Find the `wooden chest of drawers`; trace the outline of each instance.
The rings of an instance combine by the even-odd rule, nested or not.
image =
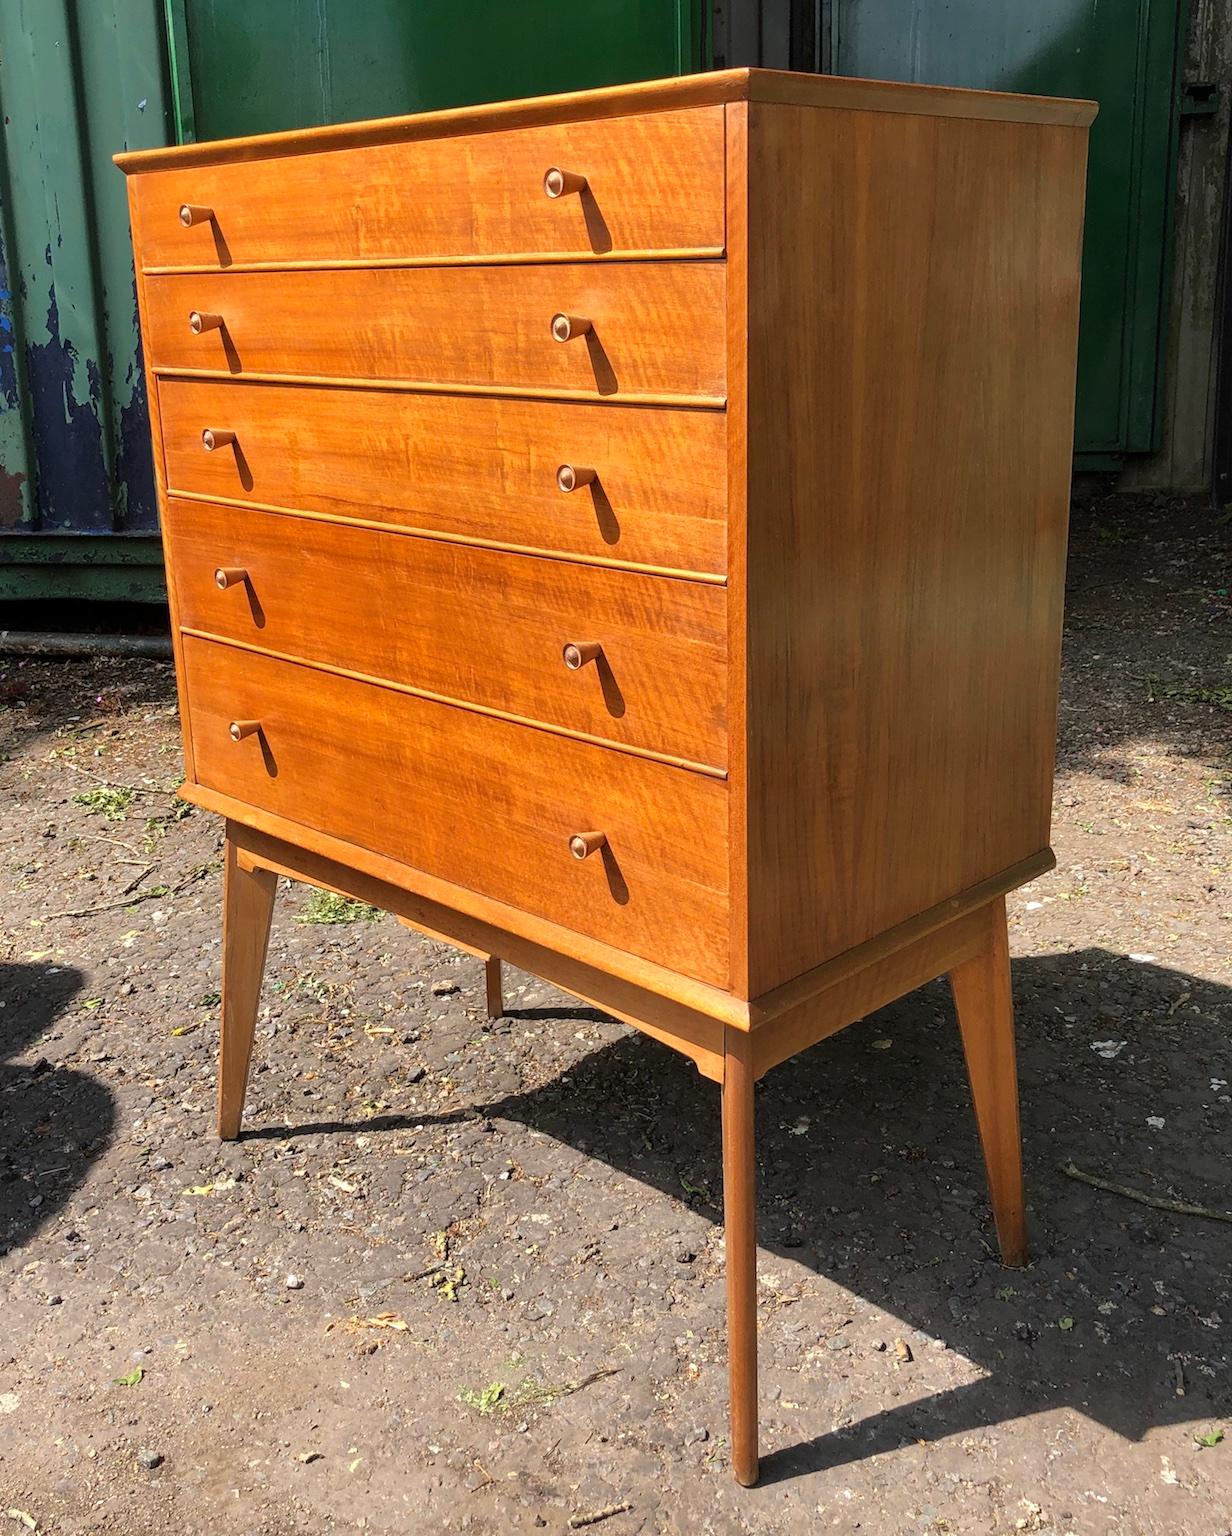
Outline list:
[[[756,1478],[753,1082],[779,1061],[935,975],[952,974],[1005,1261],[1025,1251],[1004,892],[1050,867],[1049,820],[1070,457],[1087,104],[736,70],[687,80],[120,157],[129,188],[187,759],[186,796],[228,818],[220,1132],[237,1136],[274,890],[279,873],[349,892],[476,952],[515,960],[683,1051],[722,1086],[734,1469],[743,1482]]]

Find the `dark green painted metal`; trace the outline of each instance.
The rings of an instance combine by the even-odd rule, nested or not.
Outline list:
[[[57,543],[56,594],[73,595],[75,571],[88,566],[91,592],[106,588],[110,535],[155,530],[157,520],[138,333],[125,188],[110,159],[116,149],[166,143],[170,130],[160,0],[10,0],[0,8],[0,104],[4,112],[0,148],[0,234],[4,271],[0,284],[0,549],[6,592],[22,586],[21,565],[52,569],[37,553]],[[157,541],[139,540],[146,562],[157,562]],[[115,595],[125,595],[132,576],[125,576]]]
[[[833,65],[837,73],[1096,99],[1101,109],[1091,134],[1078,384],[1076,449],[1092,463],[1158,448],[1180,93],[1179,74],[1185,19],[1180,0],[921,0],[827,0]]]
[[[448,107],[688,73],[707,64],[709,0],[423,0],[219,0],[166,0],[180,135],[201,140]]]
[[[161,602],[167,599],[160,538],[146,535],[11,534],[0,537],[0,600],[13,600],[74,597],[134,601]]]

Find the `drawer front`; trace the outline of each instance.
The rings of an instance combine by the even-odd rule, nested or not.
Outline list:
[[[147,279],[146,344],[155,366],[246,373],[401,381],[597,396],[678,397],[723,403],[725,387],[724,264],[710,261],[176,275]],[[554,338],[551,321],[558,313],[589,321],[591,329],[562,342]],[[221,326],[193,334],[191,313],[222,317]]]
[[[722,107],[614,119],[150,172],[135,178],[135,235],[145,266],[367,261],[570,253],[597,254],[676,249],[722,250],[724,243],[724,136]],[[585,189],[549,198],[543,180],[551,167],[586,178]],[[187,228],[180,220],[183,204],[213,211]]]
[[[719,768],[726,766],[725,589],[711,585],[591,567],[271,513],[170,500],[165,530],[182,626],[666,755]],[[562,656],[565,646],[599,644],[602,653],[571,671]],[[221,589],[214,576],[219,567],[231,572]]]
[[[431,530],[504,544],[721,575],[726,569],[726,423],[719,411],[627,406],[615,411],[601,404],[170,379],[158,385],[167,481],[171,489]],[[595,470],[595,481],[563,494],[556,475],[562,464]],[[236,441],[222,450],[204,451],[202,433],[211,428],[233,432]]]
[[[205,786],[721,987],[728,977],[727,786],[720,780],[193,637],[184,638],[183,661],[197,781]],[[581,861],[570,856],[569,839],[579,832],[603,832],[608,845]],[[260,722],[260,729],[235,741],[228,732],[231,722]]]

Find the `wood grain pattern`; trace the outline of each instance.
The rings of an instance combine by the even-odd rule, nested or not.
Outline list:
[[[517,267],[437,268],[148,276],[142,334],[154,367],[222,369],[239,376],[247,372],[467,384],[497,391],[503,387],[568,390],[596,398],[663,396],[724,401],[724,263],[694,261]],[[593,333],[562,344],[551,333],[552,316],[561,311],[590,318]],[[191,311],[215,311],[224,317],[224,328],[194,336],[187,322]]]
[[[748,245],[729,259],[748,263],[748,462],[746,683],[750,702],[744,799],[748,820],[749,992],[753,997],[1048,845],[1072,428],[1085,133],[1065,128],[761,106],[749,109]]]
[[[251,161],[328,149],[438,138],[593,119],[604,121],[629,115],[746,101],[776,102],[814,109],[838,108],[897,114],[956,116],[969,119],[1087,126],[1097,110],[1093,102],[854,79],[761,69],[738,68],[702,74],[551,96],[199,144],[125,152],[113,158],[126,174],[164,168],[211,164],[223,160]]]
[[[755,1077],[752,1064],[752,1043],[748,1035],[729,1030],[725,1038],[722,1109],[724,1251],[728,1337],[728,1359],[732,1468],[737,1481],[747,1488],[758,1480],[757,1265],[757,1219],[754,1097]]]
[[[182,793],[228,818],[221,1132],[237,1133],[273,882],[282,874],[357,896],[486,957],[505,956],[680,1050],[722,1086],[733,1473],[746,1484],[758,1477],[754,1084],[760,1073],[944,970],[951,975],[1005,1261],[1025,1253],[1004,891],[1046,869],[1072,415],[1085,136],[1092,105],[745,70],[708,77],[121,157],[130,183],[190,781]],[[488,958],[488,1011],[501,1008],[499,961]]]
[[[977,951],[949,971],[957,1011],[1000,1247],[1005,1265],[1019,1268],[1027,1259],[1024,1195],[1012,994],[1005,903],[1003,896],[982,910],[982,939]]]
[[[183,647],[200,783],[514,905],[719,986],[727,979],[726,785],[721,781],[214,643],[187,636]],[[581,827],[605,830],[610,847],[580,864],[569,855],[568,838]],[[261,721],[261,736],[234,744],[227,727],[237,716]]]
[[[729,240],[737,258],[728,263],[727,296],[728,405],[725,414],[725,451],[728,492],[728,669],[729,777],[734,789],[729,798],[730,891],[732,989],[741,997],[750,997],[749,946],[749,885],[747,765],[749,668],[747,664],[748,556],[748,441],[750,413],[748,382],[749,251],[748,146],[748,103],[740,102],[726,107],[726,194]]]
[[[987,922],[984,909],[976,908],[951,916],[938,926],[878,954],[875,941],[855,952],[847,966],[832,961],[815,979],[822,984],[790,1001],[780,1000],[763,1013],[759,1005],[751,1022],[754,1074],[759,1078],[774,1067],[963,963],[984,947]]]
[[[258,162],[221,161],[166,169],[139,179],[134,231],[145,264],[229,266],[254,262],[361,261],[574,253],[584,255],[694,248],[722,252],[724,240],[722,107],[496,132],[459,142],[445,139],[396,142]],[[585,191],[547,198],[542,179],[550,166],[571,168],[586,176]],[[178,216],[181,203],[203,202],[213,210],[212,220],[185,227]]]
[[[388,859],[238,805],[197,786],[185,786],[186,798],[220,814],[238,810],[247,820],[233,823],[242,867],[262,869],[343,893],[391,912],[413,926],[432,930],[446,940],[469,951],[495,946],[512,963],[628,1023],[689,1057],[703,1075],[718,1083],[723,1078],[724,1026],[714,1013],[737,1008],[727,994],[552,926],[521,912],[445,885]],[[689,1000],[703,1000],[713,1011],[698,1011]],[[448,899],[439,902],[428,890]]]
[[[224,850],[224,882],[219,1074],[218,1079],[218,1133],[221,1140],[235,1140],[239,1135],[278,877],[266,871],[245,869],[239,865],[234,841],[228,836]]]
[[[719,587],[581,566],[564,569],[555,561],[170,498],[163,530],[179,575],[179,622],[183,626],[621,743],[724,770],[726,755],[726,592]],[[592,664],[571,672],[562,658],[563,647],[580,634],[597,640],[601,653]],[[229,565],[245,569],[247,581],[219,589],[214,572]]]
[[[157,383],[168,483],[177,491],[311,511],[605,560],[722,575],[725,570],[725,509],[724,418],[718,412],[432,394],[403,394],[165,378]],[[556,473],[563,461],[595,468],[598,482],[565,495],[557,488]],[[237,433],[237,446],[228,451],[202,452],[200,431],[213,422]]]

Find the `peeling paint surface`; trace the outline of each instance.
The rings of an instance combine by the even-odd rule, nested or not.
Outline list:
[[[103,451],[103,437],[100,419],[101,377],[94,361],[86,358],[84,365],[74,344],[62,335],[54,288],[50,291],[44,340],[27,339],[25,348],[34,444],[39,526],[46,531],[112,531],[110,482]]]
[[[62,535],[105,536],[156,532],[158,525],[124,181],[110,161],[117,149],[166,143],[171,135],[160,0],[61,0],[57,3],[0,6],[0,101],[3,105],[0,175],[0,533],[47,535],[46,557],[36,553],[37,539],[24,541],[19,559],[67,558]]]

